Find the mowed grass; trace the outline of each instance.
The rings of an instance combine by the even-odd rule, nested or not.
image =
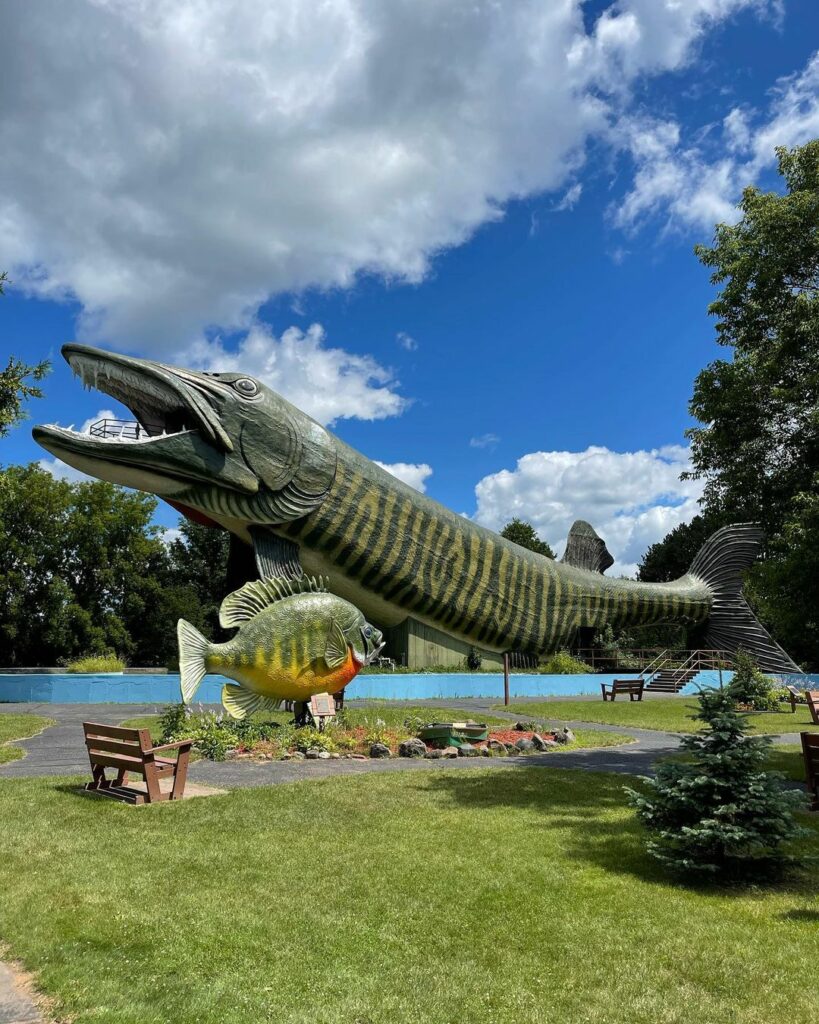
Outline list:
[[[43,716],[7,713],[0,713],[0,765],[22,758],[25,752],[22,748],[12,745],[10,741],[28,738],[55,724],[54,720]]]
[[[302,1024],[458,1024],[478,1020],[504,1024],[568,1021],[596,1024],[754,1024],[815,1019],[816,989],[805,980],[819,955],[819,911],[814,877],[807,871],[772,889],[687,888],[674,883],[643,851],[641,834],[622,791],[624,777],[573,771],[510,768],[402,773],[341,778],[233,792],[226,796],[136,808],[77,793],[80,780],[31,779],[0,782],[0,936],[74,1024]],[[819,837],[815,818],[808,846],[815,850]]]
[[[631,701],[626,697],[613,702],[593,701],[565,701],[561,700],[513,704],[508,709],[515,713],[532,718],[565,721],[580,721],[673,732],[695,732],[703,725],[691,718],[699,706],[695,698],[647,698],[642,701]],[[819,726],[813,725],[807,706],[797,705],[796,713],[785,712],[757,713],[746,715],[750,733],[773,734],[806,731],[819,731]]]

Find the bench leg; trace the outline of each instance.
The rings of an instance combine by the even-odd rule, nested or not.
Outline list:
[[[172,800],[182,799],[186,782],[190,752],[191,751],[187,750],[179,753],[173,778],[173,786],[170,798]]]
[[[160,786],[159,780],[156,774],[156,768],[155,764],[148,763],[145,767],[145,778],[147,793],[147,803],[159,802],[164,799]]]

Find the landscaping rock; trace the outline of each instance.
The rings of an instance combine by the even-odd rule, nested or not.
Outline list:
[[[492,752],[488,746],[480,747],[480,752],[481,756],[488,757],[492,757]]]
[[[364,761],[368,759],[366,755],[358,753],[354,753],[348,756],[352,759]]]
[[[329,759],[333,756],[331,752],[325,751],[321,751],[318,755],[318,759]]]
[[[448,758],[456,758],[459,756],[458,752],[458,748],[454,746],[447,746],[442,750],[443,757]]]
[[[567,727],[556,730],[554,736],[556,742],[562,744],[574,742],[576,738],[573,732]]]
[[[535,743],[530,739],[525,737],[516,741],[514,745],[517,750],[521,752],[530,752],[536,749]]]
[[[308,749],[305,753],[305,758],[313,760],[319,758],[323,752],[317,749]]]
[[[300,760],[305,759],[305,754],[300,751],[294,751],[292,754],[292,759]]]
[[[508,753],[508,749],[505,743],[496,739],[490,739],[487,746],[492,756],[504,756]]]
[[[459,756],[464,757],[471,757],[480,756],[480,751],[473,744],[463,743],[459,749]]]
[[[391,754],[390,748],[384,744],[379,742],[377,742],[372,744],[370,751],[370,757],[375,759],[382,758],[389,758]]]
[[[280,755],[280,760],[289,760],[293,757],[292,756],[290,752],[285,752]]]
[[[341,753],[337,752],[332,752],[328,754],[331,759],[339,759],[342,757]]]
[[[427,752],[426,746],[423,741],[416,737],[412,737],[400,742],[398,750],[399,756],[410,758],[423,758]]]
[[[536,733],[532,737],[532,741],[536,749],[540,751],[545,751],[557,747],[558,743],[553,739],[544,737]]]
[[[440,759],[444,757],[444,752],[440,749],[430,749],[423,755],[427,759]]]

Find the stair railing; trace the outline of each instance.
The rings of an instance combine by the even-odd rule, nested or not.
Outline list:
[[[720,686],[722,686],[721,672],[725,665],[730,667],[733,661],[730,652],[716,649],[714,650],[694,650],[682,665],[673,672],[669,681],[675,688],[689,680],[682,678],[688,673],[695,673],[704,669],[720,669]]]
[[[668,660],[669,650],[667,649],[659,654],[646,666],[641,670],[638,677],[641,681],[645,682],[661,670]]]

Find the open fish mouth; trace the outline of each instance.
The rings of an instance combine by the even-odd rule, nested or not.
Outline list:
[[[145,471],[168,480],[179,482],[208,482],[214,478],[214,464],[222,466],[235,445],[222,423],[220,411],[230,396],[230,386],[213,376],[71,343],[62,348],[64,357],[87,389],[93,388],[126,405],[136,419],[136,423],[100,423],[87,433],[55,425],[34,427],[33,438],[57,457],[83,471],[145,490]],[[257,491],[259,482],[245,469],[222,481],[223,485],[247,492]],[[132,479],[137,469],[143,474],[142,483]],[[155,492],[167,493],[168,485]]]

